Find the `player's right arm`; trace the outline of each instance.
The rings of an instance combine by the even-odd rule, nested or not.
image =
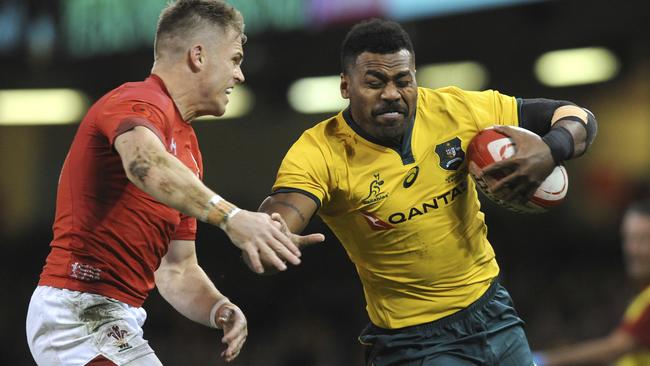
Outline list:
[[[241,210],[235,215],[231,215],[237,207],[223,199],[216,202],[212,198],[217,195],[203,184],[195,174],[174,156],[167,151],[158,136],[148,128],[143,126],[137,126],[115,137],[114,146],[119,154],[127,177],[135,185],[158,201],[183,213],[224,229],[232,242],[243,251],[244,255],[252,265],[251,269],[259,273],[263,271],[262,262],[279,270],[286,270],[285,260],[295,265],[300,264],[300,252],[296,245],[281,231],[268,214]]]
[[[305,228],[310,220],[316,212],[318,207],[312,199],[302,193],[294,192],[278,193],[266,198],[262,203],[259,209],[260,212],[264,212],[275,218],[274,213],[278,213],[283,220],[287,230],[291,233],[301,233]],[[307,239],[313,237],[314,234],[298,238],[293,242],[299,247],[301,247],[312,243]]]
[[[623,331],[618,330],[605,337],[584,342],[555,350],[536,353],[536,362],[537,366],[565,366],[578,365],[609,364],[625,354],[640,348],[638,341],[631,335]]]

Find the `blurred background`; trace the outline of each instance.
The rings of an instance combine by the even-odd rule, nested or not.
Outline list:
[[[599,120],[599,136],[587,156],[567,164],[571,182],[566,204],[544,215],[522,216],[501,209],[482,198],[492,241],[502,270],[501,280],[512,293],[534,350],[607,333],[618,321],[634,289],[626,280],[619,241],[620,214],[628,201],[650,192],[650,14],[644,0],[611,1],[601,0],[272,0],[230,0],[244,14],[249,41],[245,46],[245,86],[236,88],[226,117],[194,122],[204,158],[206,184],[242,207],[253,211],[268,194],[283,155],[300,133],[346,106],[338,92],[339,46],[349,27],[360,19],[376,16],[398,20],[411,35],[416,51],[419,85],[429,87],[455,85],[471,90],[494,89],[518,97],[542,97],[570,100],[593,111]],[[0,271],[2,297],[0,323],[0,365],[33,365],[24,335],[26,308],[49,248],[58,174],[79,122],[89,105],[109,90],[125,82],[146,79],[151,67],[156,19],[167,0],[1,0],[0,5],[0,241],[4,259]],[[362,291],[353,266],[332,233],[315,217],[306,232],[323,231],[328,241],[303,252],[303,265],[276,276],[258,277],[247,270],[235,249],[219,230],[201,224],[197,240],[200,262],[221,290],[242,307],[249,319],[250,334],[244,351],[233,365],[361,365],[362,351],[355,338],[367,321]],[[165,365],[221,364],[219,335],[180,316],[154,291],[145,304],[149,316],[144,333]]]

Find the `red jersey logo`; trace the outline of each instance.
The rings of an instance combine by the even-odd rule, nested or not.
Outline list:
[[[361,214],[367,222],[372,230],[388,230],[394,228],[393,226],[388,223],[385,222],[372,213],[365,211],[361,210],[363,211],[360,211]]]

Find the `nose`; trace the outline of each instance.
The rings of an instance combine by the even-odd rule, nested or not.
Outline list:
[[[240,66],[237,66],[235,72],[234,77],[237,83],[240,84],[244,82],[245,80],[245,78]]]
[[[388,82],[383,89],[382,92],[381,96],[383,100],[388,101],[396,101],[401,99],[401,94],[400,94],[398,89],[394,83],[392,82]]]

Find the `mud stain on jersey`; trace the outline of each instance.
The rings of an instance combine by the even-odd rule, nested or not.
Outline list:
[[[352,140],[352,135],[341,132],[338,127],[339,122],[334,118],[328,122],[325,130],[326,134],[332,136],[336,137],[340,141],[343,146],[345,151],[348,158],[352,158],[355,154],[355,150],[352,145],[357,142]]]

